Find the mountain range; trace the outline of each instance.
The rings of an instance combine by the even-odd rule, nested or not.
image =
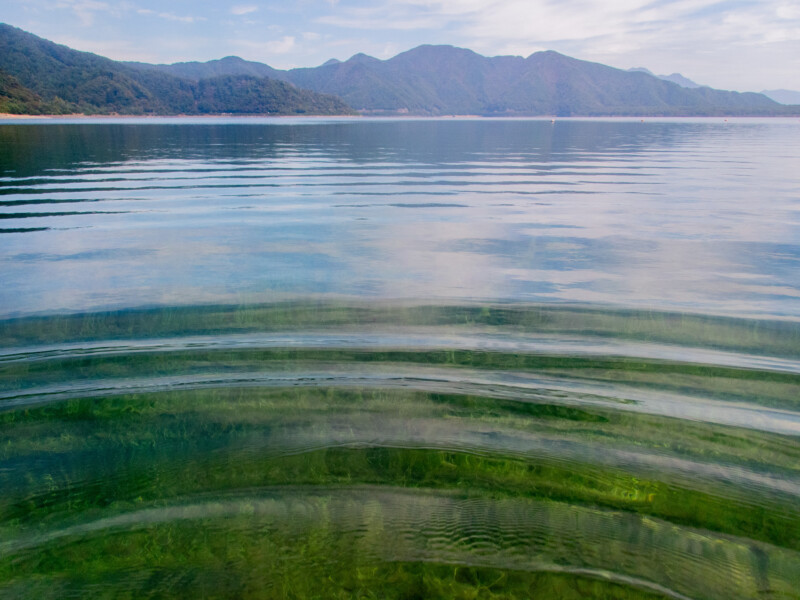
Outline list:
[[[515,56],[484,57],[472,51],[456,47],[423,45],[384,61],[360,53],[345,61],[331,60],[318,67],[281,70],[233,56],[207,62],[188,62],[163,65],[117,61],[63,47],[8,25],[0,24],[0,112],[158,114],[352,114],[354,109],[363,114],[463,115],[517,116],[530,115],[581,116],[644,115],[683,116],[800,114],[800,106],[784,106],[761,94],[723,91],[705,87],[691,88],[653,75],[645,70],[624,71],[596,63],[578,60],[552,51],[538,52],[526,58]]]
[[[0,24],[0,112],[24,114],[212,114],[225,113],[248,114],[353,114],[352,109],[339,98],[301,89],[282,80],[237,72],[218,72],[197,80],[178,77],[160,71],[156,68],[140,68],[54,43],[5,24]]]
[[[638,67],[636,68],[628,69],[629,72],[643,72],[666,81],[670,81],[679,85],[682,87],[692,89],[703,87],[690,79],[685,77],[679,73],[673,73],[669,75],[657,75],[648,69],[643,67]]]
[[[800,105],[800,91],[796,91],[783,89],[778,89],[774,90],[763,90],[759,93],[766,96],[777,103],[785,105]],[[673,73],[670,75],[656,75],[646,68],[640,67],[627,70],[633,72],[638,71],[647,73],[660,79],[673,82],[685,88],[697,88],[704,87],[679,73]]]
[[[783,89],[779,89],[775,90],[765,90],[761,92],[764,95],[781,104],[790,105],[800,105],[800,91],[787,90]]]

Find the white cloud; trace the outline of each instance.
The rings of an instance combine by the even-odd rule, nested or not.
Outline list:
[[[56,8],[63,8],[72,10],[83,26],[91,26],[95,24],[95,12],[108,12],[114,10],[108,3],[92,0],[62,0],[55,4]]]
[[[390,15],[382,14],[379,10],[369,9],[360,9],[357,14],[341,15],[329,15],[317,18],[316,23],[338,27],[376,31],[385,30],[401,30],[434,29],[438,27],[438,19],[427,16],[397,15]]]
[[[149,9],[138,9],[136,12],[141,15],[150,16],[155,16],[167,20],[186,23],[193,23],[206,20],[206,17],[173,15],[173,13],[159,12]]]
[[[246,40],[238,40],[234,42],[234,45],[248,51],[251,56],[256,56],[260,60],[269,60],[270,56],[286,54],[296,49],[296,38],[293,36],[284,36],[278,39],[261,42],[254,42]]]
[[[800,4],[794,3],[781,3],[776,9],[776,16],[781,19],[795,20],[800,19]]]
[[[292,51],[295,47],[295,36],[284,36],[277,40],[270,41],[265,43],[265,47],[270,53],[279,54],[285,54]]]
[[[402,49],[397,46],[397,44],[391,43],[387,43],[382,49],[380,53],[379,52],[379,57],[383,59],[387,59],[398,54]]]
[[[231,8],[230,12],[234,15],[240,16],[252,13],[258,11],[258,6],[252,5],[238,5]]]
[[[188,23],[192,23],[206,20],[205,17],[185,16],[176,15],[171,13],[158,13],[158,16],[164,19],[181,22]]]

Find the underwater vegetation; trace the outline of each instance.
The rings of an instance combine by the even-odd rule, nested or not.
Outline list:
[[[677,313],[513,304],[446,306],[289,302],[270,305],[169,308],[7,319],[0,329],[0,598],[599,598],[800,599],[800,326],[790,321],[739,319]]]

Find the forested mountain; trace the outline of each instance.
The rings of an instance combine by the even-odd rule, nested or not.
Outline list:
[[[20,114],[31,113],[35,114],[48,113],[58,113],[58,107],[46,105],[42,102],[40,97],[25,87],[14,77],[0,70],[0,113],[9,113]]]
[[[467,50],[446,46],[421,46],[384,61],[358,54],[346,62],[325,65],[311,69],[295,69],[288,72],[289,80],[302,87],[340,96],[357,110],[371,112],[407,110],[412,113],[433,114],[549,115],[693,115],[781,114],[785,109],[761,94],[728,92],[706,88],[688,89],[643,72],[629,72],[594,63],[574,59],[551,51],[535,53],[526,58],[507,56],[488,58]]]
[[[230,75],[246,75],[256,77],[266,77],[274,79],[286,79],[285,71],[280,71],[262,63],[247,61],[235,56],[229,56],[221,59],[204,62],[185,62],[169,64],[159,64],[155,65],[137,62],[126,62],[122,64],[145,70],[155,70],[185,79],[195,80]]]
[[[352,110],[338,98],[296,88],[287,82],[244,74],[216,76],[197,81],[174,76],[155,68],[139,68],[53,43],[5,24],[0,24],[0,105],[8,112],[36,114],[46,113],[62,114],[79,112],[89,114],[195,114],[218,113],[268,114],[351,114]]]
[[[434,115],[455,114],[510,115],[760,115],[800,114],[800,107],[785,108],[761,94],[728,92],[702,87],[679,75],[656,76],[645,69],[626,71],[575,59],[551,51],[535,53],[527,58],[507,56],[487,58],[469,50],[447,46],[421,46],[384,61],[360,53],[343,62],[332,60],[318,67],[281,71],[262,65],[273,77],[286,80],[300,87],[335,95],[365,114],[407,114]],[[223,62],[227,74],[251,73],[257,64],[230,57],[206,63],[181,63],[156,67],[201,77],[219,72]]]
[[[485,57],[469,50],[447,46],[421,46],[384,61],[360,53],[345,61],[331,60],[318,67],[281,71],[264,64],[231,57],[203,63],[193,62],[159,65],[118,62],[88,53],[75,51],[0,23],[0,111],[33,113],[208,114],[213,113],[270,114],[346,114],[352,112],[348,105],[366,114],[462,115],[467,114],[503,116],[532,115],[587,116],[618,115],[687,116],[800,114],[800,106],[784,106],[761,94],[729,92],[703,87],[691,89],[643,70],[626,71],[571,58],[552,51],[538,52],[526,58],[513,56]]]

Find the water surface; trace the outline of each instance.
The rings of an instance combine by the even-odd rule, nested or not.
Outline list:
[[[289,296],[332,295],[348,297],[596,303],[722,314],[800,316],[800,219],[798,212],[800,121],[787,119],[663,121],[427,120],[230,120],[112,122],[107,124],[0,125],[1,306],[4,315],[56,310],[84,311],[97,308],[272,300]]]
[[[3,598],[605,598],[800,599],[800,205],[800,121],[779,119],[613,120],[126,119],[118,121],[53,120],[0,125],[0,593]]]

